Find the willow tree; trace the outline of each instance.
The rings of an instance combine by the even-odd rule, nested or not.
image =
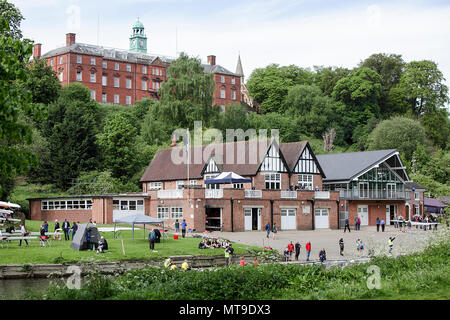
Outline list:
[[[190,57],[183,53],[181,53],[180,57],[171,63],[170,67],[167,70],[167,81],[161,85],[160,92],[161,99],[155,108],[158,120],[163,121],[165,125],[175,127],[193,127],[194,121],[203,121],[204,125],[209,126],[212,120],[218,111],[218,107],[213,108],[213,93],[215,89],[215,84],[212,73],[205,73],[202,65],[199,59]]]

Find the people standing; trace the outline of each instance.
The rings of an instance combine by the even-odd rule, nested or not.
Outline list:
[[[306,254],[306,259],[307,257],[306,261],[309,261],[309,259],[311,251],[311,245],[310,241],[308,241],[305,246]]]
[[[240,265],[241,266],[245,266],[245,260],[244,256],[241,256]]]
[[[379,217],[377,217],[376,222],[377,232],[379,232],[380,226],[380,221]]]
[[[385,230],[385,220],[383,219],[381,220],[381,224],[382,232],[386,231]]]
[[[272,228],[273,240],[275,240],[275,236],[277,232],[277,227],[276,223],[274,223]]]
[[[69,232],[70,228],[70,223],[66,220],[68,219],[65,219],[62,226],[63,232],[64,230],[65,241],[70,240]]]
[[[227,267],[232,261],[232,256],[234,252],[234,248],[232,248],[232,244],[231,244],[225,249],[225,253],[226,265]]]
[[[178,220],[177,218],[174,224],[176,234],[177,233],[179,233],[180,229],[180,225]]]
[[[265,229],[267,233],[267,238],[269,238],[269,236],[271,228],[270,223],[267,223],[265,227]]]
[[[78,224],[75,222],[73,222],[72,231],[72,241],[78,229]]]
[[[350,231],[349,220],[347,217],[345,220],[344,234],[348,228],[349,233]]]
[[[44,221],[44,222],[43,226],[46,233],[48,232],[48,225],[47,221]]]
[[[296,242],[295,247],[295,260],[299,261],[298,260],[298,258],[300,254],[301,246],[299,242]]]
[[[292,241],[288,244],[287,248],[288,246],[289,257],[291,261],[292,259],[292,255],[294,251],[294,245]]]
[[[60,225],[57,219],[56,218],[55,223],[54,232],[57,232],[58,229],[60,229]]]
[[[46,246],[45,244],[47,240],[47,237],[46,237],[44,225],[42,225],[40,231],[40,245],[41,247],[45,247]]]
[[[182,237],[185,238],[187,224],[184,218],[183,221],[181,225],[182,231]]]
[[[355,222],[354,230],[356,230],[354,231],[358,230],[358,216],[355,216],[354,220]]]
[[[359,238],[356,240],[357,248],[358,258],[360,257],[361,247],[361,241]]]
[[[342,237],[339,241],[340,253],[341,256],[343,256],[344,248],[344,241]]]

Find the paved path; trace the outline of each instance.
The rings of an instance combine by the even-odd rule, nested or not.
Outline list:
[[[212,232],[207,235],[213,238],[219,237],[243,244],[262,247],[267,246],[277,250],[282,254],[287,245],[291,240],[294,244],[298,241],[302,245],[299,260],[301,263],[306,261],[305,245],[307,241],[311,241],[312,247],[310,259],[317,261],[319,252],[323,247],[326,251],[328,260],[357,259],[358,255],[356,248],[356,241],[359,237],[363,242],[365,248],[364,252],[359,256],[362,258],[368,256],[368,249],[374,250],[375,254],[388,254],[389,247],[387,243],[390,236],[397,237],[394,241],[393,256],[423,250],[429,240],[429,237],[435,233],[429,230],[425,231],[418,229],[412,228],[410,232],[402,232],[392,226],[388,226],[384,232],[377,232],[375,227],[361,227],[361,231],[353,231],[344,233],[343,230],[336,230],[278,231],[274,241],[272,232],[268,240],[266,236],[266,232],[262,231],[230,232]],[[343,237],[345,247],[343,258],[339,253],[338,240]]]

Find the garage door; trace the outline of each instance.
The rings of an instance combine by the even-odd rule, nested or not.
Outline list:
[[[316,209],[315,210],[315,229],[325,229],[329,228],[329,219],[328,214],[329,216],[328,209],[324,209],[318,208]]]
[[[296,230],[296,209],[282,209],[281,212],[281,229],[284,230]]]

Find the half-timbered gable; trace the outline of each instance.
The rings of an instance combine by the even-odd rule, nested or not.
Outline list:
[[[269,148],[261,164],[260,169],[259,171],[264,172],[279,172],[279,173],[283,172],[288,172],[287,166],[278,146],[274,141],[269,147]]]

